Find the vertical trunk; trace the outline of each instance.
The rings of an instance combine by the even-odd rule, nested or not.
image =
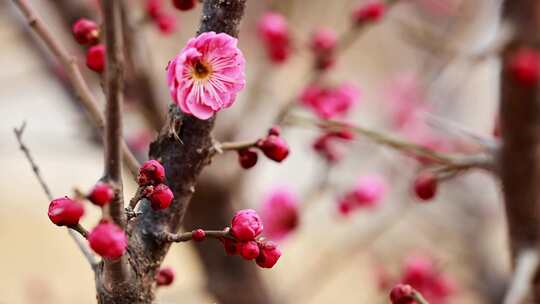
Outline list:
[[[504,7],[504,16],[515,28],[516,32],[513,39],[503,52],[503,66],[502,73],[500,114],[503,143],[500,158],[500,170],[503,187],[512,255],[514,263],[518,255],[525,250],[532,248],[539,248],[540,234],[540,114],[540,102],[537,86],[525,87],[515,82],[507,67],[510,59],[517,49],[524,46],[534,48],[538,46],[538,30],[539,26],[537,17],[540,7],[540,0],[507,0]],[[540,302],[540,282],[535,279],[533,296],[536,302]]]

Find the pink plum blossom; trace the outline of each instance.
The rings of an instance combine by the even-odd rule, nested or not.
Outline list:
[[[243,54],[237,46],[237,39],[224,33],[206,32],[189,40],[185,48],[168,63],[167,70],[167,79],[170,93],[175,104],[177,104],[183,112],[204,120],[211,118],[219,110],[230,107],[234,103],[237,93],[245,87],[245,60]]]
[[[298,197],[289,189],[285,187],[279,187],[272,190],[267,196],[263,202],[261,215],[265,226],[265,235],[274,240],[278,240],[282,239],[295,229],[297,228],[299,220]]]
[[[266,12],[261,18],[258,23],[258,29],[259,35],[265,46],[267,54],[272,62],[277,63],[284,63],[289,57],[291,52],[290,35],[286,19],[280,14],[272,12]]]
[[[346,115],[349,111],[356,103],[360,95],[359,89],[354,85],[350,83],[344,83],[334,87],[323,87],[318,84],[310,84],[304,89],[300,96],[300,100],[303,105],[311,109],[321,118],[326,119],[330,119]]]

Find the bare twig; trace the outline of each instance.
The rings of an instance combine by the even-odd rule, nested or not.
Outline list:
[[[226,151],[234,151],[254,147],[257,145],[257,141],[246,141],[242,142],[230,142],[216,143],[214,147],[215,150],[221,153],[221,152]]]
[[[34,10],[30,5],[27,0],[12,0],[17,7],[23,14],[31,29],[35,32],[66,70],[67,76],[77,95],[81,104],[86,110],[88,114],[100,132],[104,131],[105,120],[103,115],[99,109],[98,102],[90,90],[82,75],[75,58],[62,46],[57,38],[50,31],[42,20],[36,14]],[[129,150],[126,143],[122,140],[121,143],[123,156],[127,166],[133,176],[137,175],[139,165],[136,159]]]
[[[495,171],[495,163],[494,156],[489,154],[467,155],[456,155],[438,152],[423,146],[370,129],[333,120],[323,120],[297,115],[289,115],[285,123],[294,125],[324,128],[330,131],[337,131],[348,130],[364,136],[377,143],[404,152],[409,153],[415,156],[426,158],[437,164],[442,165],[447,169],[456,170],[466,170],[475,168],[479,168],[491,171]]]
[[[174,234],[169,232],[163,232],[156,234],[156,238],[163,242],[184,242],[188,241],[193,240],[193,231],[191,232],[187,232]],[[223,230],[206,230],[204,235],[208,238],[220,239],[223,238],[233,238],[228,227]]]
[[[540,261],[536,247],[529,249],[525,249],[517,255],[515,269],[503,303],[506,304],[523,304],[529,295],[533,278],[537,271]]]
[[[27,124],[25,122],[18,128],[14,128],[14,132],[17,140],[19,144],[20,149],[24,154],[30,165],[35,176],[38,180],[49,201],[54,199],[51,193],[50,189],[42,176],[39,168],[30,152],[28,148],[24,143],[22,139],[23,133]],[[77,246],[83,254],[89,263],[92,269],[95,271],[98,263],[94,256],[90,251],[86,245],[77,235],[77,232],[85,238],[87,237],[87,231],[79,224],[76,226],[66,228],[69,234],[75,242]]]

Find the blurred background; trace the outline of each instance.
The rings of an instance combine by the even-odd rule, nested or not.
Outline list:
[[[438,196],[429,203],[419,202],[411,191],[411,184],[421,165],[414,159],[397,151],[380,146],[361,136],[340,146],[344,157],[331,165],[313,150],[312,143],[321,133],[316,129],[292,124],[284,127],[283,136],[291,147],[290,157],[280,164],[261,158],[254,168],[239,172],[235,153],[218,156],[204,174],[219,182],[231,197],[235,209],[253,208],[261,212],[263,203],[274,188],[286,188],[297,198],[299,225],[278,243],[284,255],[273,269],[259,269],[249,261],[240,261],[257,271],[276,303],[387,303],[388,282],[399,280],[410,263],[431,264],[439,276],[444,276],[446,295],[434,298],[431,303],[492,303],[499,298],[506,280],[508,257],[503,213],[498,187],[490,174],[476,171],[445,180],[440,186]],[[24,137],[55,197],[71,193],[75,187],[87,191],[101,175],[103,153],[99,137],[79,106],[56,61],[30,31],[10,1],[1,1],[0,6],[0,96],[3,118],[0,122],[0,169],[0,235],[1,303],[95,303],[93,274],[64,229],[52,225],[46,215],[48,202],[15,140],[13,128],[27,122]],[[438,148],[464,153],[479,150],[478,142],[429,123],[435,116],[453,122],[472,132],[491,138],[497,109],[498,87],[498,63],[496,58],[470,59],[497,39],[500,3],[496,0],[403,0],[393,5],[382,20],[366,28],[338,58],[334,67],[325,73],[325,81],[338,84],[348,82],[358,86],[362,96],[344,121],[425,144],[432,139]],[[318,28],[329,27],[339,34],[350,30],[352,10],[364,0],[277,0],[273,1],[248,1],[248,8],[240,30],[240,46],[247,59],[247,88],[239,95],[235,106],[220,114],[215,131],[215,138],[253,139],[264,135],[282,106],[299,95],[312,71],[313,57],[309,49],[310,35]],[[161,111],[165,112],[169,103],[164,71],[168,61],[179,52],[198,27],[201,5],[188,12],[175,11],[167,0],[162,3],[176,19],[175,31],[166,34],[145,17],[145,0],[132,0],[131,4],[144,51],[136,62],[147,65]],[[157,290],[157,303],[221,303],[206,287],[208,275],[191,243],[173,246],[164,264],[173,267],[177,274],[174,285]],[[100,101],[104,100],[98,76],[86,68],[83,48],[75,43],[70,32],[71,21],[90,12],[98,16],[94,1],[74,0],[62,1],[30,0],[51,29],[75,56]],[[286,62],[278,64],[269,60],[257,31],[257,22],[269,10],[285,15],[292,37],[293,50]],[[383,197],[374,208],[360,208],[345,215],[339,209],[339,198],[354,186],[360,176],[380,176],[386,185]],[[156,134],[140,113],[141,107],[127,85],[125,137],[137,154],[144,160],[147,145]],[[419,109],[408,117],[415,132],[395,125],[396,116],[409,110],[409,103]],[[83,226],[92,227],[99,218],[97,209],[87,205]],[[126,178],[125,197],[131,197],[136,185]],[[65,10],[65,2],[85,8],[83,12]],[[292,112],[307,115],[309,110],[298,106]],[[224,256],[224,251],[217,246],[211,255]],[[207,201],[207,213],[213,213],[212,201]]]

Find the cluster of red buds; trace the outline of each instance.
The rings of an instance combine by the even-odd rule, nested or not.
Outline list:
[[[281,255],[281,253],[276,244],[261,237],[259,237],[263,230],[263,224],[258,214],[253,209],[245,209],[237,212],[233,217],[230,231],[232,238],[226,237],[220,238],[225,250],[228,255],[239,255],[246,260],[255,260],[256,264],[263,268],[272,268],[277,262]]]
[[[72,29],[72,33],[76,41],[81,45],[88,46],[86,57],[86,64],[89,69],[99,73],[103,72],[105,65],[105,46],[99,43],[100,33],[100,29],[97,23],[91,20],[85,18],[81,18],[74,22]]]
[[[173,191],[164,183],[165,179],[165,169],[158,160],[147,160],[141,167],[137,179],[138,184],[142,189],[141,198],[146,198],[151,202],[151,207],[155,210],[160,210],[168,208],[174,199]]]
[[[151,21],[155,24],[160,32],[164,34],[169,34],[174,32],[176,28],[176,17],[172,14],[166,11],[163,6],[162,0],[146,0],[146,9],[147,15]]]
[[[281,162],[288,157],[290,151],[287,143],[280,135],[280,128],[274,125],[268,132],[267,136],[258,140],[253,147],[238,149],[238,159],[241,166],[245,169],[253,168],[257,162],[258,156],[256,149],[262,151],[265,156],[274,161]]]

